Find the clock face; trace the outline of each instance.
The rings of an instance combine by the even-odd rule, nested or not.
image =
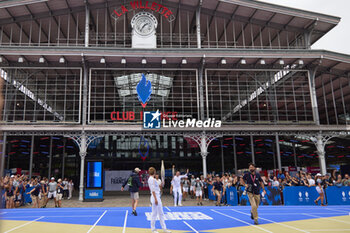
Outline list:
[[[149,17],[145,15],[138,18],[135,23],[135,29],[137,33],[144,36],[148,35],[152,33],[155,27],[154,25],[154,21]]]

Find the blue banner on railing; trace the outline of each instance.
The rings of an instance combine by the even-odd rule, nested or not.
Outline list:
[[[216,201],[216,197],[214,195],[212,190],[213,186],[212,185],[208,185],[208,194],[209,200],[211,200]]]
[[[316,190],[316,187],[315,187],[295,186],[297,187],[285,187],[283,191],[284,203],[286,205],[315,205],[314,200],[319,196]]]
[[[31,203],[32,201],[31,196],[30,194],[26,194],[28,193],[35,187],[27,187],[23,195],[24,199],[24,203]]]
[[[326,192],[327,201],[329,205],[350,205],[350,187],[348,186],[340,187],[330,186],[326,189],[325,193]]]
[[[282,203],[281,199],[281,195],[280,191],[278,187],[265,187],[266,192],[266,196],[263,192],[261,188],[260,197],[260,205],[281,205]],[[240,187],[240,192],[239,190],[240,196],[240,205],[250,205],[248,195],[242,195],[243,191],[244,191],[245,187]]]
[[[237,189],[234,187],[229,187],[231,188],[227,188],[226,191],[227,204],[233,206],[237,206],[238,204],[238,200]]]
[[[229,205],[235,206],[238,205],[238,198],[237,191],[235,187],[231,187],[227,189],[226,188],[226,193],[224,197],[223,198],[227,197],[226,198],[228,206]],[[208,192],[209,200],[217,201],[216,200],[217,197],[215,196],[214,195],[212,191],[213,186],[212,185],[208,185]],[[222,202],[223,204],[223,201]]]

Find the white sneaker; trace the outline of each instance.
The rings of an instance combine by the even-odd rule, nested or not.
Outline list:
[[[158,231],[156,230],[152,230],[152,233],[158,233]]]
[[[181,204],[179,204],[179,206],[184,206]]]
[[[172,232],[166,229],[162,231],[165,233],[170,233]]]
[[[177,207],[176,203],[174,206],[175,207]]]

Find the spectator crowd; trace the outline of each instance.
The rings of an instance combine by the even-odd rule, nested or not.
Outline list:
[[[62,207],[62,198],[71,199],[74,188],[73,181],[66,178],[56,180],[53,176],[50,180],[45,177],[36,177],[30,178],[24,175],[13,175],[0,178],[0,187],[2,191],[1,196],[3,205],[2,208],[15,208],[26,205],[30,205],[35,208],[45,208],[52,198],[55,207]],[[187,176],[181,180],[181,188],[183,192],[183,202],[187,198],[196,199],[198,205],[203,205],[202,200],[209,200],[209,190],[213,193],[217,200],[215,205],[227,205],[225,196],[227,188],[234,187],[238,190],[244,185],[243,174],[239,175],[226,173],[222,175],[208,174],[206,178],[202,176],[196,177],[193,175]],[[282,193],[285,186],[305,186],[310,187],[314,186],[320,189],[325,189],[329,186],[334,186],[339,187],[346,186],[350,186],[350,178],[347,173],[343,176],[334,170],[331,174],[327,174],[323,176],[320,174],[313,174],[300,171],[291,173],[283,171],[276,172],[278,174],[260,175],[266,187],[277,187]],[[208,189],[212,186],[212,190]]]
[[[289,186],[305,186],[310,187],[315,186],[317,190],[325,189],[329,186],[334,186],[339,187],[346,186],[350,186],[350,178],[347,173],[343,176],[335,170],[330,174],[328,173],[324,176],[319,173],[315,174],[300,171],[291,173],[283,171],[278,171],[276,175],[270,174],[267,176],[263,175],[261,176],[264,183],[265,187],[275,187],[279,188],[280,192],[283,192],[284,187]],[[217,200],[216,205],[227,205],[226,200],[226,190],[231,187],[235,187],[238,192],[243,185],[244,187],[243,174],[239,175],[226,173],[220,177],[220,175],[210,174],[205,178],[201,175],[199,179],[203,190],[203,199],[206,200],[209,198],[209,191],[212,191]],[[196,178],[192,174],[191,178],[186,178],[182,180],[184,196],[184,201],[189,194],[193,199],[196,196],[194,190],[195,190]],[[208,189],[211,184],[212,190]]]
[[[62,198],[71,199],[74,188],[73,180],[63,179],[58,179],[57,182],[53,176],[50,181],[45,177],[36,177],[30,178],[24,175],[12,175],[10,176],[0,177],[0,183],[2,203],[4,205],[0,208],[17,208],[26,205],[30,205],[35,208],[45,208],[50,200],[53,199],[55,207],[62,207]]]

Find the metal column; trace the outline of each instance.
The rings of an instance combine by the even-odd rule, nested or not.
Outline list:
[[[233,136],[233,147],[234,157],[234,161],[235,173],[237,176],[238,172],[237,161],[236,146],[236,143],[235,136]]]
[[[0,169],[0,177],[2,177],[4,175],[5,163],[6,146],[7,137],[6,132],[4,132],[3,135],[3,142],[1,154]]]
[[[317,69],[318,68],[314,68],[314,69],[309,70],[308,74],[309,78],[309,84],[311,101],[313,116],[314,121],[316,125],[320,125],[319,115],[317,99],[315,84],[315,77]]]
[[[49,155],[49,159],[48,174],[48,178],[52,177],[51,176],[52,164],[52,145],[53,139],[51,135],[50,140],[50,144]]]
[[[317,153],[319,157],[319,164],[322,176],[323,174],[324,176],[327,172],[326,164],[325,151],[325,143],[321,134],[318,134],[316,137],[317,140],[316,145],[317,149]]]
[[[282,171],[280,170],[282,170],[281,159],[280,149],[279,140],[279,136],[277,133],[275,137],[276,147],[276,154],[277,156],[278,170]]]
[[[250,136],[251,146],[252,159],[252,163],[255,164],[255,158],[254,145],[253,136],[252,135]]]
[[[84,189],[84,173],[85,163],[85,159],[87,152],[87,137],[85,133],[81,135],[80,152],[81,163],[80,170],[80,177],[79,194],[79,201],[83,201]]]
[[[203,168],[203,176],[206,177],[207,177],[207,167],[206,158],[208,154],[207,149],[206,141],[206,137],[204,133],[201,137],[200,147],[201,151],[202,160]]]
[[[90,20],[89,9],[87,0],[83,1],[85,2],[85,47],[89,47],[89,22]]]
[[[295,146],[295,144],[293,141],[293,147],[294,161],[296,169],[298,166],[297,162],[297,158]]]
[[[62,164],[62,179],[66,178],[65,177],[65,173],[64,175],[65,171],[65,159],[66,149],[65,151],[66,143],[66,138],[63,138],[63,149]]]
[[[31,144],[30,158],[29,165],[29,178],[33,177],[32,176],[33,162],[34,143],[34,139],[35,139],[34,135],[32,135]]]
[[[203,0],[200,0],[199,3],[199,5],[196,12],[196,24],[197,40],[197,48],[201,48],[201,35],[200,20],[202,1]]]
[[[222,174],[226,173],[225,172],[224,159],[224,155],[223,142],[223,138],[220,139],[221,151],[221,155],[222,169]]]

